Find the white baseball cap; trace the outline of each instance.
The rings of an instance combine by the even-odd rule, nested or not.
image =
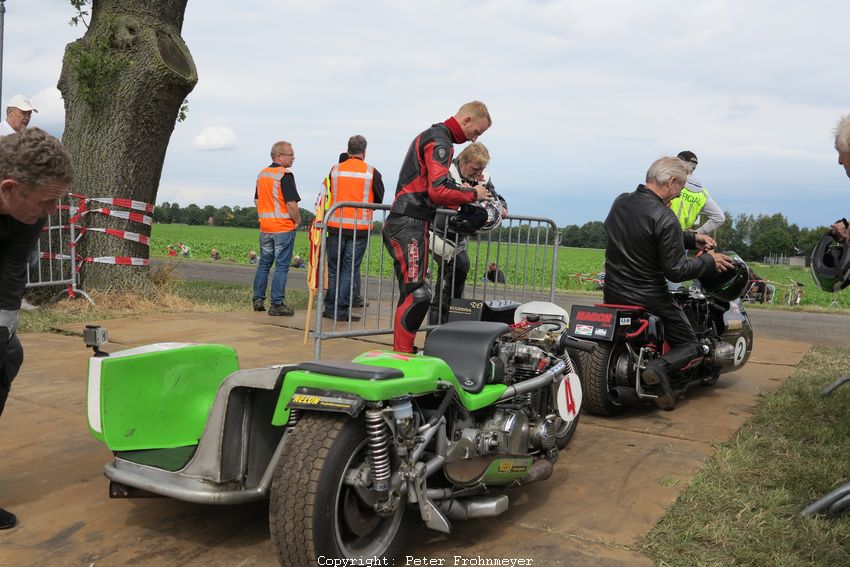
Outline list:
[[[23,111],[32,111],[37,113],[38,111],[33,105],[30,100],[26,98],[22,95],[14,95],[9,101],[6,108],[11,107],[17,108]]]

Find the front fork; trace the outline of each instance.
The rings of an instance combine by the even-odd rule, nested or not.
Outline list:
[[[450,532],[450,524],[434,502],[427,486],[427,478],[442,468],[447,453],[446,424],[442,415],[418,428],[410,398],[399,398],[385,405],[381,402],[369,403],[365,415],[368,450],[368,479],[371,485],[368,495],[361,493],[378,515],[392,515],[402,503],[402,496],[406,493],[406,502],[418,505],[422,519],[430,529],[446,533]],[[436,454],[427,461],[421,461],[424,452],[436,436]],[[398,464],[396,471],[392,470],[392,450],[394,450]],[[361,474],[350,477],[353,482],[360,483],[365,479]]]

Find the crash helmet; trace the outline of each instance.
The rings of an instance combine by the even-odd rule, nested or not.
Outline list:
[[[812,253],[810,266],[813,279],[820,288],[828,292],[837,292],[850,285],[850,251],[846,242],[836,242],[831,234],[825,234],[815,247]]]
[[[731,258],[733,267],[724,272],[717,272],[708,276],[699,277],[702,287],[702,291],[706,294],[717,300],[728,302],[738,299],[743,296],[746,291],[749,284],[749,269],[744,261],[736,253],[732,252],[728,254]]]
[[[477,201],[478,206],[484,209],[487,215],[487,219],[483,225],[479,230],[479,232],[488,232],[500,226],[502,219],[502,205],[500,201],[496,200]]]
[[[492,200],[486,201],[478,201],[471,203],[462,205],[458,213],[450,218],[448,222],[448,228],[453,231],[459,234],[470,236],[480,232],[488,232],[501,225],[501,210],[502,206],[500,201]]]

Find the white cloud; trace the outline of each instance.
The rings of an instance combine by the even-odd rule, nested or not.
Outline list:
[[[36,126],[49,131],[61,133],[64,128],[64,104],[60,91],[55,87],[48,87],[43,89],[31,97],[32,102],[38,110],[38,113],[33,115],[33,119],[29,125]]]
[[[234,130],[226,126],[210,126],[203,129],[194,139],[192,144],[193,148],[205,151],[227,150],[232,149],[236,146],[238,138]]]
[[[234,186],[228,186],[210,183],[174,182],[165,182],[160,185],[157,195],[157,204],[165,202],[178,203],[185,207],[192,202],[202,207],[208,205],[220,206],[229,205],[252,206],[253,202],[249,199],[239,198],[238,194],[239,188]]]
[[[490,148],[493,179],[515,212],[552,216],[561,225],[603,219],[615,194],[634,188],[654,158],[688,148],[700,155],[699,175],[726,210],[758,213],[754,206],[780,210],[796,222],[811,226],[835,206],[808,195],[847,195],[847,178],[836,162],[830,133],[839,116],[849,112],[850,77],[842,71],[850,4],[826,0],[791,2],[713,0],[688,4],[669,0],[569,0],[433,0],[423,3],[364,0],[357,4],[335,0],[303,2],[207,0],[188,3],[182,34],[198,68],[199,83],[190,96],[189,118],[174,129],[164,167],[160,199],[213,204],[250,204],[256,173],[267,164],[270,145],[281,138],[293,142],[297,155],[294,170],[301,195],[308,202],[351,134],[361,133],[369,140],[367,159],[382,172],[390,200],[402,158],[412,138],[431,123],[445,119],[465,100],[484,99],[494,118],[494,127],[480,139]],[[66,25],[73,11],[66,0],[7,2],[3,98],[19,92],[30,95],[42,110],[32,124],[44,127],[65,122],[55,89],[65,45],[86,31]],[[226,149],[227,157],[197,149]],[[435,33],[450,40],[434,41]]]

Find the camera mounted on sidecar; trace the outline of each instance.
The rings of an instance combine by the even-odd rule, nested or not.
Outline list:
[[[83,331],[83,337],[86,346],[93,349],[95,357],[105,357],[110,354],[100,350],[100,347],[108,342],[108,334],[106,328],[96,325],[86,325]]]

